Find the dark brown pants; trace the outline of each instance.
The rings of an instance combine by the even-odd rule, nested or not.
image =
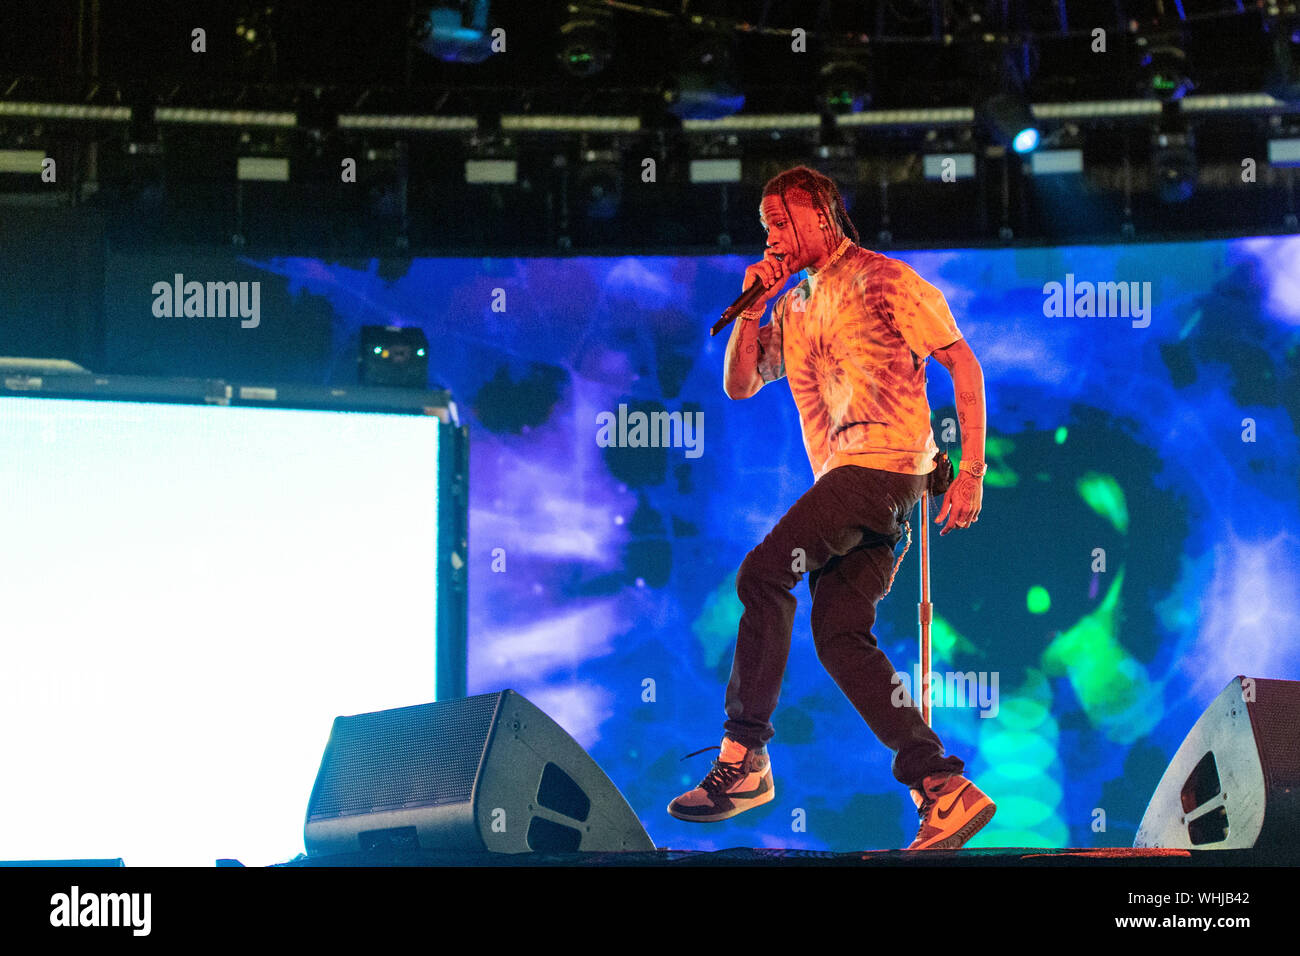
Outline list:
[[[903,535],[900,521],[909,518],[926,486],[927,478],[850,465],[831,469],[803,494],[760,544],[747,555],[738,572],[737,592],[744,607],[726,697],[725,734],[750,748],[765,744],[775,733],[770,719],[776,707],[790,648],[796,601],[792,591],[807,571],[812,599],[811,624],[818,658],[882,744],[893,753],[893,776],[906,786],[918,786],[925,775],[963,772],[963,760],[945,755],[943,745],[894,676],[896,672],[872,634],[876,605],[885,593],[895,559],[894,548]]]

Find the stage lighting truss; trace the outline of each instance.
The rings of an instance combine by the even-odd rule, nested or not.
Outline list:
[[[682,130],[687,133],[717,133],[759,135],[779,137],[782,133],[821,128],[822,117],[815,113],[788,113],[784,114],[752,114],[731,116],[712,119],[687,119],[682,121]]]
[[[339,130],[378,132],[385,131],[442,133],[476,131],[479,126],[477,118],[470,116],[353,114],[352,114],[339,114],[337,123]]]
[[[83,104],[16,101],[0,101],[0,117],[20,117],[37,119],[124,123],[132,120],[132,111],[130,107],[120,106],[109,107]]]
[[[155,122],[162,124],[177,124],[244,127],[271,127],[290,128],[297,125],[297,114],[289,111],[278,111],[158,106],[155,110]]]
[[[508,114],[501,116],[500,127],[503,132],[517,133],[634,133],[641,129],[641,119],[636,115],[572,115]]]

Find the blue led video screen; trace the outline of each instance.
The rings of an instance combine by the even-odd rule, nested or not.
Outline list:
[[[431,343],[430,382],[450,388],[470,432],[468,693],[515,688],[552,716],[586,748],[628,799],[658,846],[695,850],[743,846],[846,850],[907,846],[917,829],[914,806],[890,773],[890,758],[817,661],[809,626],[807,579],[798,586],[793,642],[771,745],[777,799],[722,824],[688,824],[669,817],[667,802],[702,779],[717,752],[682,756],[718,744],[738,619],[736,569],[813,480],[788,382],[776,381],[745,401],[728,400],[721,385],[727,334],[710,337],[709,328],[740,289],[746,259],[736,256],[335,261],[241,255],[213,275],[174,259],[111,265],[105,302],[114,323],[143,316],[154,339],[114,344],[114,371],[130,372],[129,355],[144,354],[157,374],[184,352],[190,374],[214,375],[293,330],[275,349],[304,372],[346,383],[362,325],[419,325]],[[971,677],[934,698],[933,726],[1000,810],[970,846],[1130,846],[1153,789],[1188,729],[1234,675],[1300,679],[1300,448],[1300,237],[1183,243],[894,253],[942,290],[985,375],[989,465],[979,523],[931,541],[933,673]],[[151,317],[151,284],[175,274],[262,282],[260,322]],[[919,545],[915,520],[910,548],[878,612],[873,634],[900,673],[917,669]],[[937,362],[928,363],[928,392],[937,444],[959,458],[951,378]],[[635,416],[666,413],[682,426],[665,442],[635,443]],[[397,685],[373,688],[374,709],[411,703]],[[300,848],[299,831],[284,834],[285,860]],[[201,342],[199,332],[224,336],[224,353]]]
[[[989,425],[983,513],[974,527],[932,539],[933,672],[976,676],[934,697],[934,727],[1000,809],[971,846],[1127,846],[1172,754],[1203,709],[1234,675],[1300,678],[1300,450],[1300,237],[1148,245],[896,253],[942,291],[984,371]],[[659,847],[706,849],[746,846],[843,850],[905,846],[916,832],[914,807],[890,774],[890,757],[818,664],[809,627],[807,582],[800,584],[791,653],[770,747],[778,796],[772,803],[721,824],[688,824],[667,816],[666,803],[701,779],[715,753],[681,757],[720,742],[725,689],[741,611],[734,579],[739,564],[813,480],[789,387],[783,379],[738,402],[721,389],[726,337],[707,330],[740,289],[745,259],[730,256],[412,261],[378,279],[375,267],[304,259],[245,260],[295,298],[328,302],[338,344],[374,321],[421,326],[432,344],[431,379],[452,389],[471,428],[469,692],[516,688],[580,741],[621,789]],[[874,634],[898,671],[916,674],[919,547],[914,536],[890,594],[880,603]],[[930,361],[928,390],[938,445],[960,457],[950,376]],[[681,414],[669,441],[639,447],[620,424],[639,412]]]

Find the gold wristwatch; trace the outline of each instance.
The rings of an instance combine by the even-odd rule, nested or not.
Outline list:
[[[986,463],[982,461],[967,461],[963,460],[959,467],[959,471],[967,471],[972,477],[979,478],[983,478],[987,470]]]

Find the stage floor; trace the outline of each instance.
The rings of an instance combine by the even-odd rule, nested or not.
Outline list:
[[[886,850],[835,853],[809,850],[732,848],[718,851],[694,851],[663,849],[654,851],[547,854],[497,854],[468,851],[392,850],[294,859],[277,867],[469,866],[582,867],[689,867],[706,866],[777,867],[927,867],[931,866],[1026,867],[1219,867],[1300,866],[1300,849],[1197,850],[1114,848],[1044,848],[1012,847],[914,851]]]

